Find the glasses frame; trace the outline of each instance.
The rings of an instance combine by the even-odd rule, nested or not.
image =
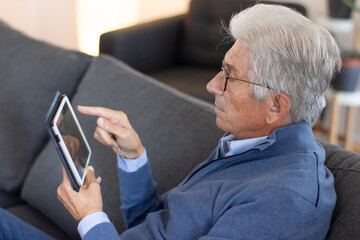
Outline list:
[[[226,70],[224,66],[224,62],[223,60],[221,70],[223,77],[222,81],[223,91],[225,92],[227,88],[228,79],[232,79],[241,81],[247,83],[255,85],[262,87],[264,87],[270,90],[271,90],[269,86],[256,83],[252,82],[251,82],[247,80],[242,79],[229,76],[229,74]]]

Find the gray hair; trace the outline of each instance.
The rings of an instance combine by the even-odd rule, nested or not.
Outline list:
[[[271,90],[254,85],[250,88],[255,99],[259,101],[265,99],[269,91],[282,92],[289,97],[291,104],[290,115],[291,123],[305,121],[312,126],[325,106],[324,93],[335,73],[340,71],[341,65],[340,52],[335,40],[327,30],[315,24],[305,17],[289,8],[277,5],[258,4],[233,16],[230,22],[229,31],[234,39],[239,39],[247,48],[250,54],[251,68],[248,76],[250,81],[270,86]]]

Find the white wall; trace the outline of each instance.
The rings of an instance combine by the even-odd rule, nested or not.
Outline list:
[[[75,2],[72,0],[58,0],[54,1],[42,0],[0,0],[0,18],[12,26],[30,35],[39,39],[46,40],[52,43],[65,47],[77,49],[78,47],[78,43],[76,35],[76,24],[74,24],[76,21]]]
[[[190,1],[191,0],[138,0],[139,2],[138,17],[138,21],[140,22],[144,22],[159,18],[173,16],[178,14],[187,12]]]

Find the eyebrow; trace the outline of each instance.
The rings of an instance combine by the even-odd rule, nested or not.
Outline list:
[[[229,68],[235,72],[237,72],[237,70],[234,65],[230,64],[225,62],[225,60],[224,58],[222,62],[225,67]]]

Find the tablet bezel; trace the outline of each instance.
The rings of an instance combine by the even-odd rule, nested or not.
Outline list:
[[[63,95],[60,103],[57,109],[54,117],[52,121],[51,122],[51,127],[55,135],[55,138],[58,140],[57,143],[63,154],[71,172],[78,186],[82,186],[84,184],[84,180],[86,175],[86,169],[89,163],[92,152],[84,133],[77,118],[70,102],[67,96]],[[63,138],[56,123],[58,120],[62,112],[65,105],[67,106],[80,133],[83,141],[89,153],[87,157],[84,173],[82,177],[80,175],[77,170],[73,160],[70,153],[67,148]]]

